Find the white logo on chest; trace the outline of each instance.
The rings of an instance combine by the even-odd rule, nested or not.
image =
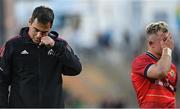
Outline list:
[[[48,55],[53,55],[54,57],[55,54],[53,50],[51,48],[48,52]]]
[[[25,55],[30,54],[26,51],[28,50],[23,50],[23,52],[22,50],[20,54]]]

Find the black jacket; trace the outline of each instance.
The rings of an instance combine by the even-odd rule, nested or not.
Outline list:
[[[72,50],[69,46],[66,41],[55,37],[58,34],[51,34],[52,38],[56,41],[54,47],[50,48],[43,46],[39,46],[32,42],[30,38],[27,33],[29,28],[23,28],[20,33],[20,35],[10,40],[6,43],[4,53],[2,59],[0,63],[0,107],[64,107],[62,91],[62,75],[68,75],[73,76],[77,75],[81,72],[82,68],[81,64],[78,57],[74,54]],[[10,90],[8,93],[8,87],[11,86],[9,89]]]

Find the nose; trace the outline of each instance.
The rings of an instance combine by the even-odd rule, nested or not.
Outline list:
[[[37,32],[37,36],[40,37],[44,36],[43,35],[42,32]]]

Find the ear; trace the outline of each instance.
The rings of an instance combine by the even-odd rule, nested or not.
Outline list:
[[[151,41],[149,41],[149,45],[152,45],[154,43]]]
[[[32,19],[30,18],[29,17],[28,25],[31,25],[32,23]]]
[[[151,39],[148,43],[148,45],[152,48],[156,47],[154,45],[154,43]]]

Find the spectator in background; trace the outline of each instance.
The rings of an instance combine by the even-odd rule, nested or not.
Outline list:
[[[139,105],[142,108],[175,108],[175,103],[176,101],[175,96],[177,77],[176,68],[174,64],[172,64],[172,52],[174,45],[173,37],[171,33],[168,31],[168,27],[166,23],[164,22],[157,22],[149,25],[146,30],[147,38],[147,52],[144,53],[136,57],[132,63],[132,74],[131,72],[132,83],[136,92]]]
[[[2,57],[2,53],[4,50],[4,48],[2,47],[0,47],[0,61]]]
[[[98,42],[99,46],[103,48],[108,48],[106,49],[111,48],[112,44],[111,46],[112,40],[112,31],[111,30],[107,30],[104,32],[102,32],[98,34]]]
[[[6,42],[0,66],[0,107],[44,107],[55,107],[62,108],[64,107],[64,103],[62,91],[62,74],[72,76],[78,75],[81,71],[82,67],[78,57],[74,54],[72,50],[66,41],[58,38],[58,33],[54,32],[50,32],[53,25],[54,15],[53,10],[44,6],[40,6],[35,8],[31,17],[29,20],[29,24],[28,27],[22,28],[18,36]],[[10,94],[8,89],[11,85]]]

